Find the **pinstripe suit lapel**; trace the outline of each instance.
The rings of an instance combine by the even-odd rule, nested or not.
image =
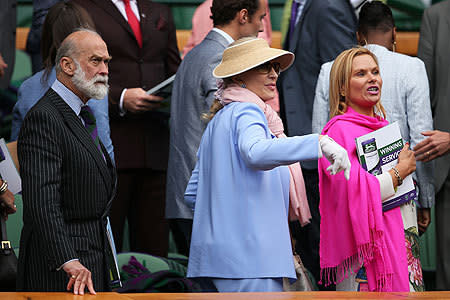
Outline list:
[[[55,106],[61,113],[65,122],[68,127],[77,138],[80,142],[83,147],[89,152],[98,167],[106,186],[110,189],[112,178],[107,165],[105,161],[91,137],[79,119],[72,110],[67,104],[57,93],[50,89],[48,95],[51,100]],[[104,157],[108,156],[108,154]]]

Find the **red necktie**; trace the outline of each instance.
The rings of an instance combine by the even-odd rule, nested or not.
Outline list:
[[[125,9],[128,21],[129,24],[133,32],[140,47],[142,48],[142,35],[139,21],[136,16],[133,12],[130,5],[130,0],[121,0],[123,1],[125,5]]]

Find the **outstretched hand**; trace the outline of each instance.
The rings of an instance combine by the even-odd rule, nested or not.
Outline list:
[[[331,175],[334,175],[341,171],[344,171],[344,175],[347,180],[349,180],[350,176],[351,163],[350,162],[347,151],[341,146],[328,136],[326,135],[320,137],[319,143],[323,154],[331,164],[327,169]]]

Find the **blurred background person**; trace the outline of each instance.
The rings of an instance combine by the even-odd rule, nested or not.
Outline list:
[[[315,134],[287,138],[284,134],[282,121],[266,102],[273,97],[279,73],[292,65],[294,55],[287,51],[270,48],[264,39],[244,38],[231,44],[224,52],[222,62],[213,70],[214,77],[221,79],[215,100],[208,115],[211,120],[205,130],[197,155],[198,159],[185,193],[185,200],[194,211],[194,219],[187,277],[210,277],[219,292],[258,292],[283,290],[282,277],[296,278],[293,262],[288,222],[289,210],[294,208],[303,224],[309,222],[310,218],[299,161],[316,159],[323,154],[332,162],[331,174],[343,169],[348,177],[349,164],[347,154],[342,148],[329,138]],[[299,208],[294,205],[296,198]]]
[[[200,115],[208,111],[214,100],[214,94],[217,89],[217,84],[212,72],[216,66],[220,63],[224,49],[235,40],[248,36],[255,36],[263,29],[262,22],[266,13],[266,8],[263,4],[265,0],[214,0],[212,4],[212,16],[214,23],[214,27],[208,34],[205,39],[186,56],[179,67],[173,87],[173,93],[171,99],[170,138],[169,158],[167,178],[166,199],[166,214],[179,252],[189,257],[189,248],[193,215],[192,210],[187,207],[184,201],[184,193],[196,161],[197,150],[204,130],[207,124]]]
[[[200,44],[207,35],[214,25],[211,12],[211,8],[213,4],[213,0],[206,0],[198,6],[193,15],[192,20],[192,29],[191,34],[186,44],[183,49],[182,57],[184,58],[188,52],[192,50],[196,45]],[[258,37],[266,40],[270,46],[271,43],[272,29],[270,17],[270,12],[268,2],[267,0],[264,0],[266,14],[262,21],[263,27],[263,31],[258,33]],[[243,3],[246,1],[242,1]]]
[[[377,57],[383,82],[381,101],[386,112],[386,120],[391,123],[398,121],[403,140],[409,143],[412,148],[425,138],[421,132],[433,130],[428,81],[424,64],[420,59],[395,52],[396,38],[396,29],[391,9],[385,4],[379,1],[372,1],[363,5],[359,14],[359,23],[357,33],[359,44],[370,50]],[[429,163],[417,162],[413,177],[418,186],[418,219],[419,229],[421,233],[425,232],[431,221],[430,209],[434,204],[434,193],[433,164]],[[322,65],[317,83],[313,109],[312,130],[316,133],[320,133],[330,117],[329,95],[330,77],[330,70],[333,65],[332,61]],[[414,236],[415,244],[419,243],[418,235]]]
[[[0,2],[0,136],[5,134],[1,128],[3,124],[3,118],[11,113],[14,102],[15,99],[11,99],[5,92],[8,88],[10,83],[14,68],[15,61],[16,41],[16,12],[17,0],[4,0]]]
[[[26,46],[26,52],[30,55],[32,66],[32,75],[40,71],[45,67],[43,64],[43,59],[41,51],[42,48],[41,43],[43,29],[43,25],[47,14],[50,8],[54,5],[63,0],[36,0],[32,1],[33,9],[32,17],[32,21],[29,33],[27,37]]]
[[[365,48],[359,47],[344,51],[336,59],[332,67],[330,77],[330,114],[332,118],[321,132],[328,135],[347,150],[351,163],[350,181],[345,180],[341,173],[330,177],[326,171],[330,163],[323,159],[319,159],[319,178],[321,225],[320,255],[321,277],[325,284],[336,283],[336,291],[390,291],[403,292],[423,290],[423,281],[419,257],[411,251],[417,251],[418,245],[410,245],[408,232],[413,226],[417,234],[417,224],[414,210],[404,204],[382,212],[382,202],[395,194],[396,187],[402,184],[403,179],[415,170],[415,156],[406,143],[399,155],[397,165],[385,173],[375,176],[366,171],[359,163],[355,140],[356,138],[388,125],[380,99],[383,82],[381,78],[378,63],[375,55]]]
[[[91,18],[84,8],[74,3],[62,1],[54,5],[49,11],[45,19],[43,26],[41,46],[43,64],[45,68],[23,82],[18,91],[18,99],[13,110],[13,116],[11,136],[12,141],[17,140],[23,121],[27,113],[44,95],[52,85],[56,79],[55,63],[56,53],[63,40],[77,28],[86,28],[95,29],[95,26]],[[107,150],[111,158],[114,159],[113,147],[110,135],[110,131],[108,111],[108,96],[101,100],[93,99],[86,104],[92,109],[96,121],[99,137]]]
[[[278,84],[278,90],[280,94],[280,114],[286,129],[287,134],[291,136],[308,134],[312,133],[311,126],[314,92],[321,65],[333,59],[342,51],[356,44],[356,34],[357,20],[354,7],[349,0],[292,0],[287,36],[284,40],[283,49],[295,53],[295,60],[293,66],[281,75]],[[305,180],[309,204],[313,218],[311,224],[301,228],[297,223],[293,224],[292,233],[297,241],[301,241],[296,244],[296,249],[303,259],[306,268],[311,271],[317,281],[319,281],[319,240],[320,224],[317,161],[302,163],[302,169]]]
[[[109,52],[113,58],[109,66],[110,78],[109,104],[111,135],[114,146],[115,160],[118,171],[118,191],[111,210],[111,222],[118,251],[122,251],[125,219],[128,224],[131,251],[141,252],[161,256],[167,256],[169,235],[168,226],[164,216],[165,204],[166,173],[168,162],[169,133],[168,114],[157,110],[161,105],[153,102],[164,100],[160,97],[146,94],[146,91],[176,73],[181,61],[177,45],[175,24],[169,7],[160,3],[144,0],[73,0],[88,11],[94,21],[97,30],[107,44]]]
[[[425,133],[425,136],[430,136],[426,143],[433,142],[428,146],[435,146],[424,150],[429,159],[439,157],[435,161],[435,174],[436,206],[435,210],[436,214],[436,286],[437,290],[450,290],[450,234],[447,229],[450,223],[450,155],[445,155],[449,150],[448,135],[450,131],[450,103],[449,99],[450,89],[448,78],[450,78],[450,58],[448,54],[450,30],[449,24],[450,20],[450,1],[448,0],[432,6],[425,10],[421,25],[418,53],[418,57],[424,61],[429,81],[434,127],[436,131]]]

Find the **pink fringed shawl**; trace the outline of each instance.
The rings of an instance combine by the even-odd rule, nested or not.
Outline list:
[[[342,172],[332,177],[326,170],[330,163],[324,158],[319,159],[319,179],[321,224],[320,229],[320,252],[321,280],[326,284],[337,283],[338,279],[342,280],[354,271],[351,267],[358,267],[363,263],[367,272],[369,291],[409,291],[408,271],[403,223],[399,207],[383,213],[381,203],[380,188],[378,180],[361,167],[357,158],[355,138],[373,131],[385,126],[389,123],[380,117],[369,117],[358,113],[349,107],[344,115],[337,116],[330,120],[324,128],[323,133],[328,135],[347,150],[352,165],[349,182],[345,180]]]
[[[216,97],[224,106],[232,102],[247,102],[256,104],[261,108],[265,115],[268,122],[268,126],[272,133],[278,138],[285,138],[284,129],[282,121],[274,110],[257,96],[256,94],[245,88],[243,88],[236,84],[232,84],[223,89],[223,82],[218,79],[218,85],[219,89],[216,93]],[[305,186],[301,168],[299,163],[289,165],[290,177],[290,203],[289,216],[290,220],[299,220],[301,225],[304,226],[310,222],[311,216],[307,199]]]

